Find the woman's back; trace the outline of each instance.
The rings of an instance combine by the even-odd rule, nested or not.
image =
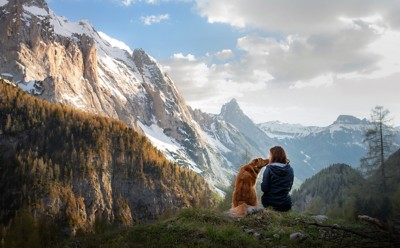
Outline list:
[[[263,180],[261,186],[261,188],[264,193],[262,197],[262,203],[264,207],[272,206],[275,209],[279,211],[286,211],[290,210],[292,205],[291,200],[289,193],[293,185],[294,175],[292,167],[289,165],[289,161],[283,148],[279,146],[275,146],[270,149],[270,153],[269,158],[270,164],[266,168],[263,174]]]

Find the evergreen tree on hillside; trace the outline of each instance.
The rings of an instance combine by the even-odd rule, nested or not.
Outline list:
[[[200,175],[169,161],[151,143],[148,139],[120,121],[97,115],[92,115],[75,109],[41,100],[29,95],[17,88],[0,81],[0,248],[5,241],[5,247],[38,247],[49,247],[48,242],[54,242],[53,225],[61,229],[59,235],[72,235],[77,232],[92,232],[96,223],[92,220],[123,226],[151,220],[169,211],[174,212],[182,208],[195,207],[212,208],[215,204],[215,197],[207,183]],[[22,235],[29,226],[39,227],[42,232]],[[21,209],[25,209],[28,216],[20,215]]]
[[[302,212],[308,212],[314,214],[325,214],[334,215],[337,217],[345,217],[351,219],[355,217],[357,213],[353,207],[348,207],[352,202],[353,199],[349,198],[349,191],[353,186],[362,184],[364,180],[360,172],[348,165],[344,164],[333,164],[319,172],[315,175],[304,182],[299,189],[294,191],[292,195],[293,207],[296,210]]]
[[[372,111],[370,120],[371,124],[370,128],[364,133],[364,141],[368,146],[368,151],[366,156],[361,159],[360,167],[367,179],[364,186],[356,191],[358,196],[357,198],[361,206],[368,206],[368,208],[361,209],[363,213],[380,219],[386,220],[392,209],[390,202],[391,194],[396,190],[396,186],[392,185],[393,169],[387,159],[392,152],[394,145],[394,130],[388,110],[381,106],[376,106]]]
[[[391,153],[392,148],[393,144],[393,139],[394,135],[393,126],[390,124],[391,120],[389,117],[389,110],[385,109],[381,106],[376,106],[372,111],[371,116],[371,120],[372,126],[365,132],[364,137],[364,141],[368,146],[368,151],[367,156],[361,159],[361,168],[365,175],[369,177],[369,176],[376,175],[378,171],[380,176],[377,178],[379,187],[379,189],[386,193],[387,189],[387,175],[386,171],[385,160]]]

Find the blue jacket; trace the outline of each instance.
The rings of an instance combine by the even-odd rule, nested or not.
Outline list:
[[[264,193],[262,196],[262,203],[264,207],[272,206],[275,210],[282,211],[286,211],[291,209],[292,202],[289,193],[293,185],[294,175],[292,167],[288,164],[277,163],[273,163],[266,166],[263,175],[263,179],[261,185],[261,189]]]

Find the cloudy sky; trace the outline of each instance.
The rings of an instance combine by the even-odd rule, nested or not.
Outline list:
[[[133,49],[142,48],[161,63],[174,81],[189,106],[211,113],[219,113],[221,106],[235,97],[243,111],[256,123],[275,120],[306,125],[328,126],[341,114],[353,115],[359,118],[369,118],[372,108],[380,104],[390,111],[394,126],[400,126],[400,14],[400,1],[396,0],[243,0],[49,0],[49,5],[57,14],[65,16],[72,21],[88,19],[96,29],[124,42]]]

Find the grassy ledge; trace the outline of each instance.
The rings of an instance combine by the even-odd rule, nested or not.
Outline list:
[[[232,218],[214,210],[194,209],[184,209],[174,216],[169,218],[163,219],[151,224],[143,224],[124,229],[102,228],[94,234],[74,238],[64,243],[59,247],[103,247],[183,247],[382,247],[394,247],[399,244],[388,233],[368,224],[357,222],[352,223],[341,220],[330,219],[320,222],[309,216],[292,211],[285,213],[281,213],[268,209],[262,211],[244,218]],[[297,234],[297,239],[290,239]]]

